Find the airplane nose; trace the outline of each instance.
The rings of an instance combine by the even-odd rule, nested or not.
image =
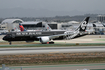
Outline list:
[[[2,40],[5,40],[5,37],[3,37]]]
[[[6,36],[5,36],[1,39],[6,40]]]

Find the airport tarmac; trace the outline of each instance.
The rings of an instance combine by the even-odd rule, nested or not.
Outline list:
[[[55,40],[55,42],[70,43],[105,43],[105,35],[87,35],[80,37],[68,40]]]

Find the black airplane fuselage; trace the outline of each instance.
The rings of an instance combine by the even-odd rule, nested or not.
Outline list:
[[[65,31],[23,31],[23,32],[9,32],[9,33],[7,33],[7,35],[3,37],[3,40],[5,40],[5,41],[39,41],[38,37],[41,37],[41,36],[51,36],[52,35],[64,34]],[[63,39],[63,37],[60,37],[59,39]],[[58,39],[58,38],[57,39]]]
[[[79,28],[77,28],[73,31],[72,32],[68,31],[63,31],[59,30],[53,31],[55,30],[47,31],[27,31],[22,27],[24,26],[20,26],[22,32],[11,32],[7,33],[7,35],[3,37],[3,40],[8,41],[10,42],[11,45],[11,40],[12,41],[28,41],[26,42],[31,41],[40,41],[42,44],[45,43],[49,42],[51,39],[56,39],[54,38],[63,37],[61,38],[65,37],[63,38],[67,37],[66,38],[70,36],[71,35],[70,39],[71,38],[73,38],[79,35],[85,34],[85,30],[86,30],[89,19],[89,17],[86,17],[80,24],[78,27]]]

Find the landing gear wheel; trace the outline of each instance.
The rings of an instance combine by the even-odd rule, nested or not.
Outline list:
[[[48,44],[46,43],[41,43],[44,44]]]
[[[49,44],[54,44],[54,42],[49,42]]]
[[[9,46],[10,45],[13,43],[9,42]]]

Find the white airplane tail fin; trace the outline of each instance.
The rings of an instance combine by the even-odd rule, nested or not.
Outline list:
[[[15,31],[19,31],[18,26],[17,28],[14,24],[13,27],[14,32]]]
[[[51,31],[52,30],[50,26],[47,24],[45,24],[45,27],[47,31]]]

